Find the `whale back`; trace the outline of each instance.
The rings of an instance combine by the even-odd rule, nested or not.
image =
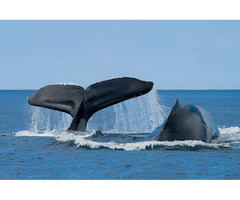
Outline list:
[[[205,142],[211,142],[212,139],[220,134],[218,129],[213,119],[209,113],[201,107],[193,105],[188,105],[180,106],[178,100],[177,100],[171,111],[168,117],[165,121],[163,125],[157,128],[157,133],[155,129],[156,134],[148,138],[148,140],[167,141],[173,141],[178,140],[182,141],[187,140],[199,140]]]

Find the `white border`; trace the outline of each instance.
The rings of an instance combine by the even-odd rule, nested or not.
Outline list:
[[[154,20],[165,19],[169,20],[176,19],[214,19],[234,19],[232,20],[240,19],[239,4],[239,0],[40,0],[0,0],[0,19],[11,20],[16,19],[47,20],[45,19],[59,20],[63,19],[70,20],[91,20],[100,19],[127,20],[131,19],[134,20],[139,19]]]
[[[0,0],[0,19],[5,20],[13,20],[17,19],[30,20],[35,20],[48,19],[59,20],[63,19],[68,20],[91,20],[100,19],[127,20],[131,19],[134,20],[138,19],[151,20],[191,19],[195,20],[204,19],[218,19],[235,20],[240,19],[239,4],[237,0],[196,0],[168,0],[164,1],[156,0],[97,0],[50,0],[43,0],[39,1],[29,0]],[[22,199],[26,200],[31,199],[74,199],[78,198],[97,199],[147,199],[156,198],[179,199],[180,196],[186,199],[217,199],[227,199],[238,196],[238,192],[239,181],[0,181],[0,185],[1,191],[0,195],[1,199]]]
[[[108,200],[118,199],[122,200],[129,199],[172,199],[183,199],[187,200],[198,199],[222,199],[237,198],[239,192],[238,191],[239,181],[172,181],[138,181],[134,180],[128,181],[91,181],[86,181],[0,181],[1,192],[0,195],[1,199],[22,199],[27,200],[60,199],[101,199]]]

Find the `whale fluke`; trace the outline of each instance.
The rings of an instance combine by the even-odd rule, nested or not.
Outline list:
[[[73,117],[75,116],[77,108],[78,108],[83,98],[84,94],[84,90],[82,87],[73,85],[49,85],[40,89],[36,92],[32,94],[28,97],[28,103],[35,106],[43,107],[68,113],[69,114]]]
[[[28,101],[30,105],[38,106],[60,111],[65,112],[71,115],[73,119],[70,126],[67,130],[78,131],[85,131],[87,122],[92,115],[96,112],[102,109],[120,102],[132,98],[148,93],[153,87],[153,83],[139,80],[135,78],[124,77],[122,78],[116,78],[96,83],[91,85],[85,90],[82,87],[74,85],[49,85],[42,88],[37,91],[29,96]]]

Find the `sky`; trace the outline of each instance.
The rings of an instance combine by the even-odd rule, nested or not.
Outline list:
[[[160,20],[150,21],[146,20],[142,21],[120,21],[85,21],[81,20],[69,21],[33,21],[5,21],[1,20],[0,25],[0,89],[38,89],[46,85],[58,83],[74,83],[85,88],[96,82],[116,77],[135,77],[142,80],[153,81],[156,89],[240,89],[240,21],[196,21],[192,20],[184,21],[166,21]]]

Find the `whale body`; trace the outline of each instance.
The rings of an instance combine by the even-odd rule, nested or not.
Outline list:
[[[48,85],[40,89],[28,97],[28,104],[35,106],[43,107],[64,112],[70,114],[73,118],[69,128],[67,129],[70,131],[86,131],[87,122],[92,115],[96,112],[102,109],[128,99],[136,97],[147,93],[151,90],[153,86],[153,82],[142,81],[135,78],[124,77],[122,78],[116,78],[95,83],[91,85],[85,89],[80,86],[72,85]]]
[[[214,121],[212,117],[206,110],[199,106],[193,105],[186,105],[180,106],[178,99],[177,99],[168,117],[162,125],[158,127],[149,135],[143,141],[153,141],[151,140],[160,141],[173,141],[177,140],[181,141],[188,140],[197,140],[209,143],[220,135],[218,128]]]

